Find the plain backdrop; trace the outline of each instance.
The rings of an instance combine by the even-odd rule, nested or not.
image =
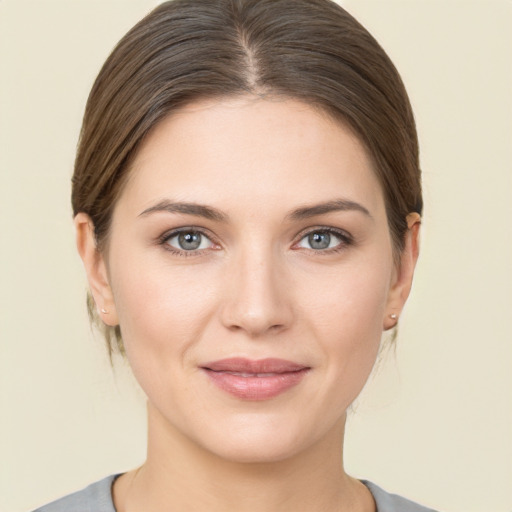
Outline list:
[[[426,202],[421,255],[412,295],[401,322],[396,351],[387,354],[350,415],[346,443],[346,466],[355,476],[370,479],[387,489],[448,512],[503,512],[512,510],[512,229],[512,2],[505,0],[348,0],[342,3],[376,36],[399,68],[410,94],[419,127]],[[104,59],[120,37],[158,2],[146,0],[0,0],[0,478],[0,511],[23,512],[112,473],[124,471],[142,462],[145,454],[145,401],[122,361],[110,368],[102,340],[90,333],[85,310],[85,279],[75,250],[69,196],[75,147],[87,94]]]

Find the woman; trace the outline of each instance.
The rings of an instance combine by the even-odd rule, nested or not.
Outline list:
[[[65,510],[125,511],[190,510],[419,511],[427,509],[348,476],[343,469],[343,436],[347,410],[364,385],[378,354],[382,331],[394,329],[410,290],[418,251],[418,235],[422,205],[416,129],[406,92],[392,63],[368,32],[337,5],[327,0],[178,0],[160,5],[123,38],[102,68],[89,97],[77,155],[72,194],[78,248],[90,283],[89,312],[103,326],[109,349],[124,352],[148,400],[148,455],[141,468],[105,479],[39,510],[46,512]]]

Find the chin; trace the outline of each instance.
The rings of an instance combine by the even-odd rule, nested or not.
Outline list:
[[[224,442],[222,445],[216,445],[212,451],[217,456],[225,460],[236,463],[247,464],[263,464],[280,462],[292,458],[302,451],[300,446],[290,440],[276,439],[275,436],[263,436],[256,438],[235,440],[231,439],[229,443]]]
[[[260,464],[280,462],[285,460],[291,459],[308,450],[308,448],[317,443],[322,436],[318,429],[308,428],[307,422],[277,420],[277,418],[246,416],[233,421],[228,425],[221,425],[206,436],[204,431],[201,439],[196,440],[208,451],[221,458],[232,462]]]

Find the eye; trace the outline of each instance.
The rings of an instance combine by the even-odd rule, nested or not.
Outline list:
[[[323,229],[310,232],[300,240],[297,246],[303,248],[318,251],[333,249],[348,245],[352,242],[348,236],[333,230]]]
[[[168,236],[163,242],[167,244],[171,246],[171,247],[180,251],[196,251],[211,248],[214,244],[209,238],[199,231],[189,230],[184,231],[175,232]]]

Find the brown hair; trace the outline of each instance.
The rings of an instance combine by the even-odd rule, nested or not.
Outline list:
[[[160,5],[128,32],[117,45],[101,69],[89,96],[80,137],[73,178],[72,203],[74,214],[85,211],[93,221],[98,248],[102,249],[107,240],[113,209],[125,182],[132,161],[142,140],[155,125],[172,111],[198,98],[248,94],[291,97],[316,106],[351,127],[359,136],[373,159],[375,171],[383,190],[390,230],[396,251],[402,250],[407,227],[406,216],[413,211],[421,213],[422,203],[417,135],[411,107],[402,81],[392,62],[376,41],[352,16],[331,0],[174,0]],[[123,352],[120,327],[110,328],[97,321],[103,327],[110,352],[114,341]],[[94,305],[89,295],[89,312],[93,320],[97,320]]]

